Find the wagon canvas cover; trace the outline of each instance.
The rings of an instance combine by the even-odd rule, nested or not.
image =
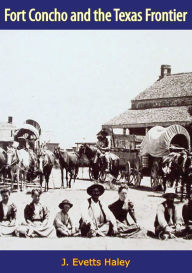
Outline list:
[[[168,155],[170,151],[169,149],[170,149],[171,142],[176,135],[182,135],[185,137],[188,144],[188,149],[190,149],[190,138],[189,134],[185,128],[179,125],[172,125],[166,128],[160,126],[156,126],[150,129],[144,138],[141,144],[141,156],[144,155],[150,155],[154,157],[162,157]]]
[[[24,124],[21,129],[20,127],[17,131],[16,129],[15,136],[16,138],[20,137],[24,135],[26,133],[30,135],[33,135],[37,140],[39,137],[39,133],[37,129],[33,126],[29,124]]]

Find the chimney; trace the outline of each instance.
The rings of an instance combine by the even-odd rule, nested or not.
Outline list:
[[[8,118],[8,123],[12,124],[13,120],[13,118],[14,117],[10,116]]]
[[[159,76],[159,80],[163,78],[165,77],[163,76],[170,76],[171,74],[171,65],[167,65],[163,64],[165,65],[161,65],[161,75]]]

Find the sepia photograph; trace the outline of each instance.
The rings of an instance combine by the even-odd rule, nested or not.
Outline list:
[[[0,68],[1,94],[0,121],[0,250],[192,250],[192,155],[191,151],[192,129],[192,39],[191,30],[32,30],[0,30]]]

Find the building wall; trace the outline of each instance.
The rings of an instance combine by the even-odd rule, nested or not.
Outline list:
[[[14,131],[16,128],[13,124],[5,123],[0,123],[0,141],[13,141],[13,137]]]
[[[47,143],[46,145],[48,149],[49,150],[53,152],[54,152],[55,147],[58,147],[59,145],[59,143]]]
[[[176,98],[169,98],[145,100],[132,101],[132,105],[131,109],[135,110],[138,109],[142,109],[157,108],[164,107],[181,106],[188,106],[192,105],[192,97],[178,97]]]

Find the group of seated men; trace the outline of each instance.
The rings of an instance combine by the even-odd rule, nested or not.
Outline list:
[[[125,186],[121,186],[118,191],[119,197],[117,201],[108,206],[107,206],[99,199],[105,190],[103,186],[98,184],[95,184],[87,188],[87,192],[90,197],[82,205],[79,227],[75,226],[74,222],[69,212],[73,205],[69,200],[63,200],[59,205],[60,210],[56,215],[53,223],[50,223],[49,218],[49,212],[47,208],[40,203],[40,197],[41,193],[38,189],[32,190],[32,202],[25,207],[24,212],[24,222],[18,224],[17,217],[17,208],[10,200],[10,191],[4,188],[1,192],[2,201],[0,203],[0,236],[12,235],[26,237],[54,237],[56,234],[58,237],[75,236],[93,237],[100,236],[104,237],[108,235],[112,236],[129,237],[142,231],[137,222],[133,203],[127,199],[128,195],[128,188]],[[172,188],[167,190],[163,195],[165,201],[159,205],[154,223],[156,236],[162,240],[179,236],[188,236],[189,239],[192,234],[192,198],[189,199],[187,204],[184,205],[182,210],[184,226],[178,216],[177,209],[174,203],[176,195]]]

